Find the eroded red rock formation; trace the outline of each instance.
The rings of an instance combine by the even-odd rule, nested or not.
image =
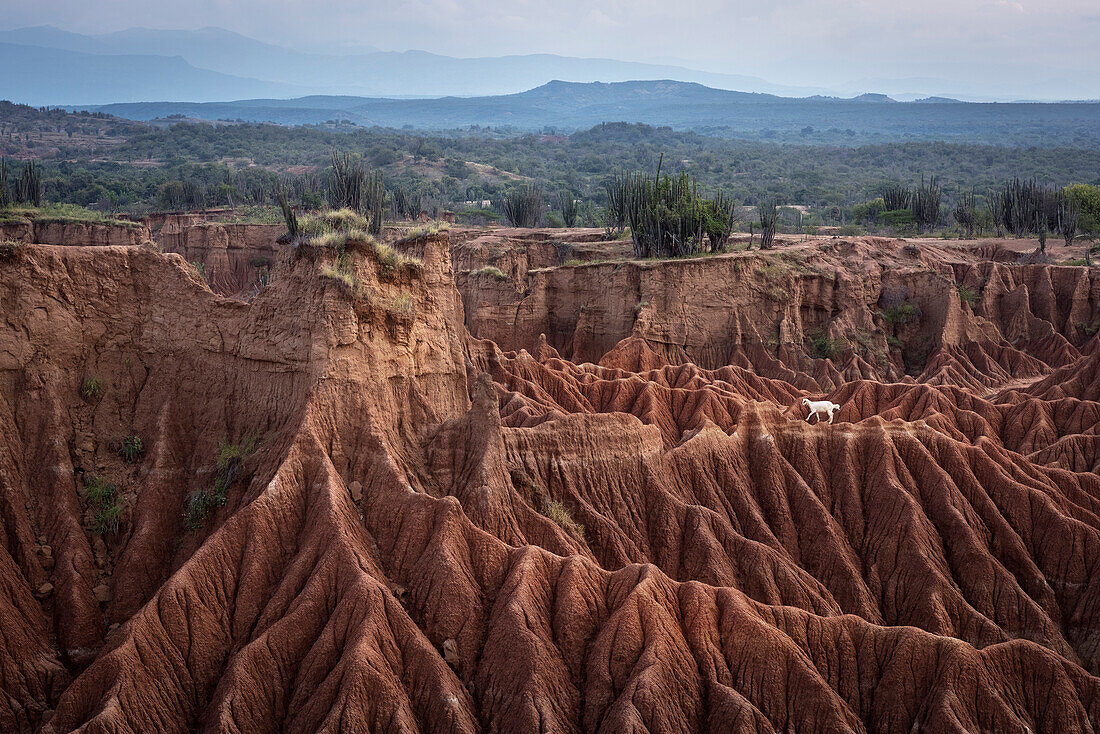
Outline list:
[[[509,322],[501,302],[465,316],[445,236],[408,245],[420,264],[384,268],[367,245],[352,245],[343,271],[328,252],[303,247],[282,254],[277,277],[247,302],[215,295],[183,257],[147,249],[26,246],[6,250],[0,263],[0,529],[1,729],[16,731],[547,731],[1092,732],[1100,725],[1100,651],[1093,631],[1100,608],[1100,505],[1098,352],[1087,334],[1096,312],[1089,271],[964,258],[927,247],[908,271],[904,243],[870,240],[836,245],[851,267],[792,263],[773,283],[755,256],[535,271]],[[855,349],[829,360],[808,356],[804,335],[823,326],[834,338],[863,329],[886,359],[872,362]],[[124,499],[116,527],[101,527],[86,485],[92,475],[113,482]],[[920,375],[902,380],[907,354],[888,354],[885,334],[931,347]],[[804,395],[842,404],[834,425],[807,424],[797,404]],[[145,454],[127,464],[118,450],[126,435],[141,436]],[[921,318],[897,311],[888,330],[878,310],[913,303]],[[791,302],[764,309],[771,286],[787,289]],[[491,323],[506,348],[481,337]]]

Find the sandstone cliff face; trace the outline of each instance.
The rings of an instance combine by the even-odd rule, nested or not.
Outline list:
[[[77,222],[71,223],[53,222],[28,219],[22,222],[0,224],[0,239],[28,243],[64,245],[113,246],[137,246],[149,241],[151,237],[148,227],[142,224],[124,225]]]
[[[832,276],[811,265],[776,280],[793,298],[759,314],[770,280],[753,280],[751,257],[669,264],[598,265],[530,275],[548,312],[522,311],[530,351],[509,351],[466,334],[447,238],[429,238],[403,247],[420,265],[388,269],[366,245],[352,245],[344,262],[310,247],[288,253],[274,280],[247,303],[213,294],[183,257],[137,248],[22,247],[0,260],[0,529],[2,729],[20,731],[645,731],[822,732],[1093,731],[1100,725],[1100,655],[1094,632],[1100,586],[1091,570],[1100,551],[1100,483],[1094,437],[1100,414],[1096,341],[1074,332],[1093,285],[1078,270],[1036,269],[922,253],[929,263],[906,274],[870,258]],[[872,306],[902,285],[923,318],[889,326],[902,339],[937,339],[938,380],[883,382],[881,372],[904,369],[903,353],[884,366],[849,358],[841,369],[807,357],[797,339],[813,328],[881,328]],[[112,480],[127,499],[117,530],[96,530],[84,480],[90,473]],[[809,425],[796,405],[810,390],[843,404],[835,425]],[[191,497],[219,486],[226,492],[194,528],[184,522]],[[145,456],[127,465],[114,445],[130,433],[143,437]],[[976,307],[959,299],[959,281],[984,288]],[[684,303],[709,305],[712,328]],[[218,459],[255,439],[238,463]],[[994,373],[996,347],[1016,360]]]
[[[1019,378],[1031,378],[1080,357],[1079,347],[1095,331],[1092,322],[1100,295],[1100,282],[1088,269],[1042,265],[1016,266],[946,247],[910,248],[904,241],[864,238],[853,240],[830,240],[789,247],[766,255],[738,254],[659,262],[613,262],[532,270],[520,281],[472,271],[460,280],[470,334],[492,340],[506,350],[533,349],[541,336],[564,357],[575,362],[600,362],[635,369],[645,366],[621,361],[634,352],[613,349],[631,337],[644,341],[647,354],[662,364],[694,363],[709,369],[736,363],[812,390],[829,390],[850,379],[902,380],[907,372],[923,382],[991,389]],[[829,344],[836,353],[831,363],[814,351],[814,342]]]
[[[272,271],[282,257],[283,249],[276,240],[286,231],[283,225],[237,224],[201,221],[194,215],[170,215],[157,225],[156,241],[166,251],[180,254],[189,262],[202,264],[203,273],[213,290],[224,295],[245,294],[256,290],[270,280]]]

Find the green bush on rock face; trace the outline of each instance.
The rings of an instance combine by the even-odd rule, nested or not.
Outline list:
[[[101,378],[93,375],[85,379],[81,387],[81,397],[88,402],[93,402],[99,399],[103,391],[103,384]]]
[[[970,287],[962,284],[957,284],[956,287],[957,292],[961,301],[968,304],[973,307],[977,305],[980,300],[980,296],[977,291]]]
[[[126,463],[133,463],[140,459],[145,453],[145,447],[140,437],[135,434],[129,434],[122,439],[119,446],[118,453]]]
[[[88,509],[92,511],[92,528],[95,533],[102,534],[117,532],[125,505],[125,501],[122,493],[116,485],[99,476],[89,476],[86,481],[84,496]]]
[[[581,542],[585,540],[584,526],[574,520],[571,514],[564,504],[558,501],[548,498],[544,500],[542,514],[552,520],[570,535]]]
[[[822,328],[809,331],[806,335],[810,347],[809,352],[813,357],[821,359],[832,359],[840,354],[845,349],[845,342],[842,340],[836,340],[830,339],[826,330]]]
[[[919,308],[913,304],[908,302],[904,302],[887,307],[882,313],[883,317],[889,322],[896,325],[903,325],[911,322],[919,318],[920,314]]]
[[[486,266],[473,272],[474,275],[483,275],[492,277],[498,280],[507,280],[506,274],[499,268],[495,266]]]
[[[239,444],[223,440],[219,445],[216,463],[217,471],[212,486],[192,491],[188,496],[184,508],[183,517],[185,526],[190,532],[202,528],[210,512],[225,505],[228,499],[228,490],[238,478],[244,462],[255,450],[257,439],[256,434],[249,434]]]

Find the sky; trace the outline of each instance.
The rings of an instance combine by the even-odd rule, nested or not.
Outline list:
[[[274,44],[343,51],[367,45],[385,50],[423,49],[456,57],[541,53],[672,63],[708,71],[759,76],[775,83],[866,90],[885,79],[934,93],[936,84],[991,95],[1056,81],[1060,89],[1081,90],[1077,97],[1098,97],[1095,69],[1100,68],[1100,4],[1097,0],[781,0],[774,1],[664,0],[420,0],[379,2],[358,0],[99,0],[0,0],[0,26],[7,28],[46,24],[81,33],[102,33],[134,26],[178,29],[217,26]]]

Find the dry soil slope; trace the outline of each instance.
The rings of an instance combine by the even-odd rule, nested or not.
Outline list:
[[[0,513],[5,541],[1,555],[0,727],[13,730],[162,731],[1092,731],[1100,722],[1094,562],[1100,549],[1100,481],[1038,454],[1095,426],[1096,396],[1012,392],[990,401],[953,387],[855,381],[830,393],[845,406],[834,426],[806,426],[789,406],[803,394],[796,385],[732,366],[709,372],[689,363],[641,371],[567,363],[546,346],[534,356],[467,339],[445,240],[416,244],[421,266],[381,272],[369,248],[353,247],[354,289],[322,274],[332,254],[299,250],[250,304],[213,295],[180,257],[134,248],[22,247],[0,264]],[[188,495],[217,481],[219,443],[259,439],[229,486],[225,503],[190,532],[181,517]],[[81,473],[106,475],[124,488],[129,501],[118,531],[100,539],[86,523]],[[146,456],[127,466],[110,444],[132,430],[145,438]],[[100,375],[106,387],[94,401],[81,397],[83,379]],[[548,519],[559,503],[584,530]]]

